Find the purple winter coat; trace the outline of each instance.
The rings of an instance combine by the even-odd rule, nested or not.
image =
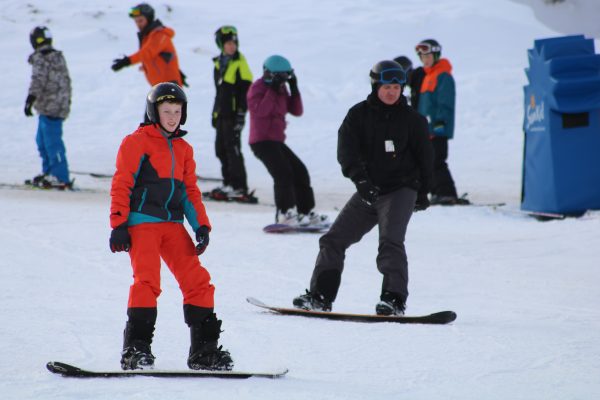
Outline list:
[[[248,109],[250,114],[250,127],[249,144],[265,141],[269,141],[284,142],[286,137],[284,132],[286,127],[285,116],[287,112],[295,116],[301,116],[303,112],[303,107],[301,97],[299,93],[292,97],[285,86],[277,91],[271,88],[260,78],[253,83],[248,91],[247,96]]]

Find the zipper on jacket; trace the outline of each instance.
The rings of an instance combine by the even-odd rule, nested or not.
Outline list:
[[[147,194],[148,189],[146,188],[145,187],[143,193],[141,197],[141,201],[137,211],[140,212],[142,211],[142,208],[145,202]]]

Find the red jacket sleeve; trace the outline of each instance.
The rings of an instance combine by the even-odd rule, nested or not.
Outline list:
[[[127,135],[122,142],[117,155],[116,166],[116,171],[112,180],[110,195],[111,195],[110,218],[110,224],[113,229],[127,222],[130,210],[130,197],[135,181],[135,176],[138,171],[139,167],[144,155],[144,150],[140,143],[131,135]]]
[[[170,37],[160,30],[151,32],[143,43],[139,51],[129,56],[131,63],[135,64],[140,62],[144,63],[148,63],[158,56],[158,54],[165,50],[169,43]]]

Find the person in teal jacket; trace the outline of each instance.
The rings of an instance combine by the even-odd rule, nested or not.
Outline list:
[[[454,79],[452,75],[452,66],[446,58],[441,58],[441,46],[435,39],[427,39],[417,44],[416,51],[423,64],[425,75],[419,91],[418,111],[428,119],[430,136],[434,150],[434,171],[431,195],[431,204],[451,205],[469,203],[465,198],[458,198],[454,182],[447,163],[448,151],[448,140],[453,138],[455,118],[455,99],[456,95]]]

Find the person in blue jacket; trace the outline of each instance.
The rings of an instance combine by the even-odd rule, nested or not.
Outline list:
[[[429,130],[434,152],[434,163],[433,180],[431,192],[431,204],[453,205],[460,204],[468,204],[468,200],[458,197],[454,182],[447,163],[448,153],[448,141],[453,138],[455,119],[455,100],[456,96],[454,79],[452,75],[452,66],[446,58],[441,58],[441,46],[435,39],[426,39],[419,43],[415,49],[423,65],[425,73],[419,92],[418,111],[427,118],[429,125]]]

